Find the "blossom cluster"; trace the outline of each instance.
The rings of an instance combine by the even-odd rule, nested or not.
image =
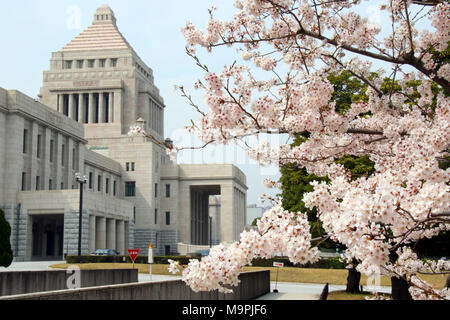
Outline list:
[[[240,241],[229,244],[221,244],[212,248],[209,255],[200,260],[194,259],[190,260],[188,266],[182,271],[183,281],[195,291],[205,291],[218,290],[225,293],[232,293],[232,287],[239,285],[239,275],[245,266],[250,265],[254,258],[270,258],[278,254],[285,254],[294,263],[303,263],[318,261],[318,248],[312,248],[310,242],[310,230],[306,215],[299,213],[292,213],[283,209],[279,201],[275,206],[266,212],[258,223],[258,230],[244,231],[241,235]],[[176,273],[180,272],[181,268],[177,262],[171,260],[169,272]]]
[[[355,9],[359,1],[235,0],[236,13],[230,21],[218,21],[212,16],[204,32],[189,22],[183,30],[190,53],[202,46],[210,51],[219,46],[236,46],[244,62],[236,62],[217,73],[208,72],[205,77],[204,94],[208,110],[201,115],[198,133],[201,140],[225,144],[229,141],[266,133],[293,136],[300,133],[308,133],[308,139],[300,145],[274,145],[257,138],[257,143],[248,145],[248,155],[262,165],[294,163],[319,176],[329,176],[329,182],[313,183],[314,191],[305,195],[303,200],[310,209],[315,208],[326,232],[335,240],[347,246],[347,256],[359,261],[358,270],[370,276],[379,272],[408,279],[413,298],[434,297],[448,298],[448,293],[433,291],[414,277],[406,275],[423,271],[426,267],[436,272],[449,271],[450,266],[442,262],[425,266],[409,248],[423,238],[431,238],[450,228],[449,210],[450,204],[450,170],[439,167],[439,160],[449,156],[450,127],[449,64],[436,62],[430,48],[439,53],[446,49],[450,40],[450,4],[446,2],[423,7],[411,1],[398,0],[388,1],[380,7],[389,15],[389,29],[383,32]],[[201,262],[192,262],[185,273],[185,280],[196,289],[222,288],[236,284],[238,271],[255,256],[269,256],[276,251],[288,253],[293,260],[300,263],[312,260],[313,256],[304,219],[277,207],[260,220],[259,233],[244,232],[239,243],[220,246]],[[351,103],[345,112],[337,111],[333,85],[327,79],[330,74],[338,75],[346,70],[366,85],[365,98]],[[346,155],[368,155],[375,164],[375,174],[354,180],[343,166],[333,164],[335,159]],[[374,69],[371,59],[393,64],[391,70]],[[421,19],[426,19],[430,29],[423,28]],[[275,186],[270,180],[266,185]]]

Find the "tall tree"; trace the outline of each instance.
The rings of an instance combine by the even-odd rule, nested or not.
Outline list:
[[[205,72],[205,77],[195,85],[205,93],[206,109],[193,103],[201,118],[191,126],[206,145],[234,141],[247,148],[249,156],[263,165],[295,162],[312,174],[329,177],[330,182],[311,182],[315,190],[304,195],[303,200],[308,209],[317,208],[323,228],[335,240],[345,245],[350,256],[359,260],[358,271],[370,276],[385,274],[391,277],[394,298],[440,299],[448,298],[448,291],[435,289],[417,276],[422,271],[440,273],[450,270],[448,261],[422,262],[414,250],[414,244],[424,238],[432,238],[450,227],[450,215],[448,205],[450,201],[449,171],[439,168],[439,160],[449,155],[450,127],[450,65],[435,63],[436,52],[444,52],[450,39],[450,4],[446,1],[416,1],[398,0],[386,1],[379,9],[385,11],[389,21],[383,31],[360,12],[359,1],[343,0],[336,1],[258,0],[235,0],[237,13],[228,22],[215,19],[212,9],[205,32],[188,22],[183,31],[188,44],[187,52]],[[258,231],[243,232],[240,243],[219,246],[200,262],[192,262],[184,272],[184,281],[195,290],[218,289],[228,293],[228,285],[236,285],[239,272],[255,256],[268,257],[280,251],[287,251],[291,261],[302,263],[316,260],[318,252],[313,243],[306,214],[294,214],[277,205],[258,222]],[[327,77],[347,71],[367,85],[368,102],[352,103],[344,114],[337,112],[333,100],[334,88]],[[219,72],[211,71],[196,55],[197,46],[212,52],[218,47],[230,47],[240,50],[243,62],[235,58]],[[375,164],[375,174],[352,181],[350,171],[333,161],[346,155],[357,157],[368,155]],[[271,145],[262,135],[278,135],[292,138],[303,132],[309,132],[309,139],[298,147],[290,148],[292,140],[280,145]],[[416,98],[408,83],[421,79],[417,88],[421,96]],[[249,135],[262,137],[252,144],[248,139]],[[435,96],[433,89],[434,84],[442,91]],[[372,61],[381,62],[376,67]]]

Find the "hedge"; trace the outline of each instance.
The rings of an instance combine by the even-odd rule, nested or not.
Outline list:
[[[264,259],[256,259],[252,261],[252,266],[259,267],[272,267],[274,262],[282,262],[287,267],[311,268],[330,269],[345,269],[346,264],[340,261],[338,257],[332,258],[322,259],[312,265],[311,263],[304,265],[295,265],[289,261],[289,259],[285,257],[278,257],[280,258]],[[65,261],[69,264],[82,263],[130,263],[132,262],[129,256],[67,256]],[[187,265],[191,259],[199,259],[197,258],[182,256],[156,256],[154,259],[154,264],[169,264],[168,260],[170,259],[178,262],[182,265]],[[135,263],[140,264],[148,264],[148,256],[137,256]]]
[[[66,263],[70,264],[81,263],[132,263],[130,256],[66,256]],[[169,264],[168,261],[170,259],[181,262],[179,264],[188,264],[190,259],[192,258],[184,256],[158,256],[154,258],[154,264]],[[135,261],[135,263],[140,264],[148,264],[148,256],[138,256]]]

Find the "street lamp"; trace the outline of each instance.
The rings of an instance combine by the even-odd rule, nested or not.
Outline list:
[[[86,184],[88,180],[88,176],[82,176],[80,173],[76,173],[75,176],[76,180],[80,185],[80,192],[79,213],[79,227],[78,248],[78,256],[81,256],[81,252],[82,232],[82,220],[83,200],[83,188],[84,184]]]
[[[212,218],[211,216],[207,217],[209,218],[209,239],[210,237],[209,242],[210,248],[212,248]]]

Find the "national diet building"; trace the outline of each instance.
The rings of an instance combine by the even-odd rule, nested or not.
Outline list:
[[[66,254],[78,254],[80,186],[76,178],[77,172],[88,178],[83,187],[82,239],[82,254],[88,254],[97,249],[115,249],[124,255],[129,248],[141,249],[141,254],[146,254],[150,243],[154,246],[156,255],[183,254],[221,242],[232,242],[238,239],[246,224],[246,177],[240,169],[231,164],[178,164],[170,160],[163,146],[146,137],[128,134],[131,126],[139,125],[159,141],[171,143],[164,135],[164,100],[155,84],[153,71],[139,57],[118,29],[114,13],[106,4],[95,11],[93,23],[84,31],[59,51],[51,54],[49,70],[43,72],[43,84],[37,100],[17,91],[0,88],[0,204],[11,226],[11,243],[16,261],[43,260],[59,260]]]

